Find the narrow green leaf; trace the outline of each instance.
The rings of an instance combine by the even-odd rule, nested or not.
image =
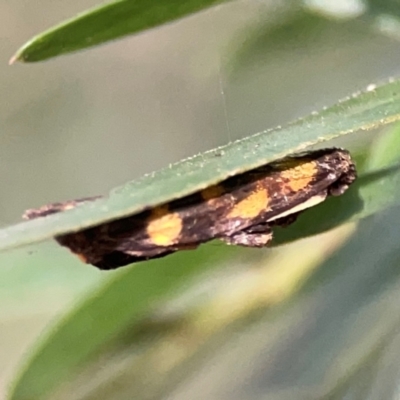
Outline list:
[[[400,6],[398,1],[394,0],[366,0],[367,10],[368,13],[374,16],[389,16],[395,18],[400,16]]]
[[[137,264],[136,268],[126,269],[117,274],[115,279],[93,295],[83,304],[66,317],[42,344],[26,367],[16,384],[11,399],[15,400],[48,399],[59,398],[55,395],[59,388],[65,398],[66,393],[62,391],[63,386],[70,380],[74,381],[82,370],[90,371],[90,365],[109,353],[107,344],[129,330],[129,337],[134,339],[141,321],[156,307],[164,303],[190,284],[194,277],[216,267],[224,255],[224,248],[216,245],[211,253],[209,246],[204,246],[195,253],[179,253],[166,259]],[[354,252],[346,247],[346,263],[339,263],[335,257],[323,271],[336,275],[331,285],[340,285],[340,290],[327,289],[328,295],[336,299],[323,301],[325,313],[337,300],[336,292],[343,293],[343,281],[348,281],[339,274],[349,275],[344,269],[346,265],[356,265],[348,256],[360,257],[360,251]],[[365,189],[371,190],[371,183],[385,188],[385,179],[392,176],[399,178],[398,168],[378,173],[371,173],[360,179],[360,192]],[[298,316],[308,315],[296,307],[296,311],[291,310],[289,320],[291,324],[301,323]],[[267,345],[284,353],[279,337],[271,335]],[[369,221],[365,226],[365,233],[361,235],[362,243],[371,243],[371,231],[367,228]],[[310,290],[320,279],[321,273],[317,273],[312,282],[304,288],[303,292]],[[356,278],[350,276],[358,271],[350,272],[349,285],[357,285],[361,287],[363,283],[355,283]],[[273,369],[267,368],[263,371],[269,379],[273,379]],[[379,270],[374,270],[382,281],[390,281],[389,276],[379,276]],[[382,240],[373,248],[383,257],[384,251],[376,250],[382,244]],[[238,254],[240,249],[230,247],[231,254]],[[372,293],[364,292],[359,287],[358,292],[370,297]],[[325,356],[327,349],[320,361],[325,369]],[[283,353],[282,359],[278,358],[278,362],[285,363],[286,358]],[[313,309],[302,302],[300,308]],[[391,245],[397,241],[397,235],[390,240]],[[326,223],[318,221],[317,225],[325,227]],[[303,377],[299,374],[294,385]],[[291,351],[296,351],[296,340]],[[399,229],[393,226],[388,234],[392,235],[392,229]],[[386,225],[379,222],[379,229]],[[375,263],[377,258],[367,259]],[[365,259],[359,261],[365,267]],[[290,390],[292,386],[283,380]],[[275,386],[271,385],[271,397]],[[284,320],[279,320],[277,326],[281,325]],[[311,296],[307,301],[315,302]],[[118,374],[123,374],[123,370],[117,370]],[[355,302],[360,301],[356,295]],[[344,306],[341,302],[337,307]],[[364,201],[370,201],[365,196]],[[324,214],[319,217],[324,220]],[[337,346],[338,342],[331,344]]]
[[[74,376],[85,366],[98,351],[104,350],[104,345],[113,338],[130,327],[133,336],[135,325],[154,308],[161,305],[174,296],[196,276],[215,266],[224,254],[223,246],[217,246],[214,252],[210,252],[205,246],[196,253],[196,257],[190,256],[186,253],[179,253],[163,260],[156,260],[146,263],[140,263],[135,268],[127,269],[115,274],[115,279],[95,293],[61,322],[57,328],[52,330],[49,336],[35,353],[16,383],[11,399],[16,400],[54,399],[52,393]]]
[[[137,213],[145,209],[189,194],[221,181],[234,174],[241,173],[285,156],[290,153],[303,150],[313,145],[359,130],[368,130],[400,119],[400,81],[395,81],[349,98],[319,113],[299,120],[285,127],[268,130],[182,161],[162,170],[145,176],[112,191],[108,197],[55,215],[19,224],[0,230],[0,250],[16,247],[47,239],[56,235],[74,231]]]
[[[164,24],[227,0],[155,0],[151,1],[143,0],[119,0],[87,11],[34,37],[18,50],[9,63],[16,61],[30,62],[41,61],[53,57],[101,44],[102,43]]]
[[[366,165],[367,168],[373,169],[385,167],[392,165],[399,161],[400,157],[400,124],[396,124],[382,135],[378,136],[377,140],[374,140],[373,144],[371,147]]]
[[[268,302],[259,305],[257,312],[248,315],[226,327],[219,335],[214,335],[192,360],[182,366],[181,374],[173,384],[173,397],[177,399],[202,399],[215,400],[224,398],[263,399],[279,400],[290,399],[379,399],[394,398],[398,388],[400,326],[399,309],[400,271],[399,267],[400,251],[398,240],[400,233],[400,208],[396,207],[381,214],[362,221],[357,231],[340,250],[316,270],[300,291],[283,304],[274,307]],[[238,304],[234,294],[229,292],[228,298],[233,307]],[[269,285],[268,277],[263,276],[259,286]],[[297,264],[303,255],[299,254],[288,264]],[[255,290],[250,296],[261,296],[265,292]],[[170,389],[165,382],[160,391]]]
[[[113,281],[97,292],[74,311],[59,325],[36,352],[17,382],[12,399],[23,400],[38,398],[54,398],[59,387],[64,394],[62,390],[63,385],[70,380],[75,381],[81,370],[90,370],[90,365],[108,352],[107,343],[118,337],[129,327],[129,337],[134,338],[141,321],[155,307],[163,303],[189,284],[192,279],[205,271],[216,267],[225,253],[223,246],[213,246],[212,253],[209,246],[202,247],[199,251],[175,255],[166,259],[138,264],[135,268],[123,270]],[[400,171],[399,165],[388,169],[368,173],[360,177],[356,184],[343,196],[334,199],[304,214],[305,220],[301,219],[289,229],[283,229],[277,233],[277,242],[282,243],[329,229],[347,220],[355,220],[369,215],[389,206],[397,195]],[[382,139],[387,144],[390,135],[395,137],[398,131],[394,129]],[[230,248],[229,255],[238,254],[240,249]]]
[[[334,396],[335,392],[340,390],[345,383],[349,385],[357,372],[369,363],[376,352],[381,351],[384,343],[398,333],[400,322],[398,315],[399,303],[400,271],[399,267],[400,251],[398,240],[400,233],[400,208],[396,207],[380,215],[361,222],[357,231],[345,246],[323,265],[304,288],[297,298],[293,298],[291,302],[292,306],[286,318],[284,330],[288,335],[282,335],[282,330],[263,347],[262,354],[273,354],[273,363],[261,365],[263,386],[268,392],[267,398],[280,399],[280,390],[284,390],[287,398],[294,398],[301,392],[303,398],[344,398]],[[237,376],[238,370],[232,369],[230,374]],[[260,383],[261,379],[258,374],[254,378]],[[252,380],[249,376],[247,384],[251,385]],[[285,371],[284,374],[277,375],[277,371]],[[247,358],[241,362],[250,362]],[[249,354],[250,359],[255,354]]]
[[[319,396],[340,399],[349,393],[362,393],[361,397],[386,398],[382,393],[389,393],[393,396],[398,379],[397,356],[385,349],[392,343],[400,340],[398,333],[400,321],[392,318],[398,307],[396,292],[399,285],[398,262],[399,254],[398,239],[398,207],[389,210],[374,219],[368,219],[359,225],[357,232],[347,245],[329,260],[304,288],[302,292],[310,292],[306,301],[300,308],[312,308],[310,302],[318,305],[318,310],[313,316],[315,329],[311,329],[300,341],[295,340],[283,351],[295,354],[302,348],[307,348],[303,357],[312,358],[314,369],[303,375],[295,372],[296,368],[293,364],[285,366],[285,359],[280,359],[278,368],[292,369],[289,392],[296,393],[312,380],[318,381],[321,374],[326,377],[324,387],[319,390]],[[326,223],[334,225],[334,219],[338,219],[337,223],[351,213],[351,220],[371,215],[394,202],[399,196],[400,173],[399,166],[376,172],[369,172],[357,181],[359,200],[347,193],[341,200],[343,206],[313,210],[307,215],[309,226],[301,222],[296,228],[307,235],[315,232],[312,221],[318,226]],[[399,125],[395,125],[376,139],[366,164],[366,169],[386,167],[400,160]],[[291,316],[304,314],[301,310],[294,308]],[[357,199],[363,203],[362,209],[357,211]],[[288,389],[287,381],[283,379],[280,383]],[[315,397],[310,387],[309,397]],[[298,327],[306,321],[297,321]],[[366,369],[369,376],[365,377]]]
[[[89,299],[68,317],[64,321],[37,352],[17,384],[14,399],[28,400],[28,393],[32,393],[41,398],[55,387],[55,382],[62,383],[86,365],[104,343],[124,331],[128,324],[132,327],[157,304],[161,303],[180,287],[188,283],[193,275],[217,266],[217,261],[224,253],[223,246],[213,246],[212,253],[209,246],[204,246],[196,252],[178,254],[163,260],[139,264],[134,268],[125,270],[117,275],[116,279]],[[346,194],[308,212],[295,224],[287,229],[277,230],[276,244],[280,244],[324,231],[340,224],[343,220],[354,219],[366,216],[388,206],[393,200],[392,194],[397,190],[400,174],[400,167],[367,174],[359,179],[355,188]],[[228,252],[231,257],[241,249],[231,247]],[[58,360],[57,367],[53,367],[54,360]],[[70,349],[64,354],[64,348]]]

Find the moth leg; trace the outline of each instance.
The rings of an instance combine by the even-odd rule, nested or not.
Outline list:
[[[221,237],[220,239],[226,243],[230,245],[238,245],[248,247],[265,247],[271,240],[273,236],[272,231],[268,223],[260,223],[260,224],[252,226],[237,232],[228,236]]]

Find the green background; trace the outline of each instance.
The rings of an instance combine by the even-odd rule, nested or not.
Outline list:
[[[377,31],[369,19],[339,19],[312,13],[295,12],[293,5],[279,7],[273,2],[231,2],[205,11],[180,21],[83,52],[32,65],[16,64],[11,67],[6,64],[19,46],[33,35],[97,3],[93,1],[39,2],[0,0],[0,84],[1,90],[0,119],[0,179],[2,186],[0,201],[0,222],[5,226],[18,222],[23,210],[50,202],[101,194],[140,176],[192,155],[287,122],[320,109],[370,84],[398,74],[400,55],[400,42]],[[69,253],[49,242],[0,254],[0,384],[3,392],[31,343],[92,288],[123,273],[104,274],[75,260]],[[355,134],[334,142],[357,152],[379,133],[373,131],[367,134]],[[266,257],[278,257],[290,250],[277,248],[260,252],[233,250],[242,255],[239,264],[243,265],[245,260],[261,262]],[[223,252],[222,245],[212,243],[211,247]],[[193,258],[202,262],[202,253],[194,253]]]

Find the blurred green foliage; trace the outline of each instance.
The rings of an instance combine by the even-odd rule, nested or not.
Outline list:
[[[81,301],[40,340],[14,381],[10,398],[22,400],[35,399],[220,399],[312,399],[395,398],[399,371],[398,355],[399,251],[398,169],[399,154],[398,125],[378,128],[400,119],[399,82],[394,81],[382,86],[369,85],[366,91],[282,128],[267,131],[174,165],[162,171],[114,190],[109,198],[98,203],[42,222],[17,225],[0,231],[2,249],[35,242],[59,233],[129,214],[152,202],[156,203],[190,192],[232,173],[245,170],[293,151],[360,130],[364,131],[346,144],[358,155],[360,178],[347,194],[306,212],[294,226],[277,232],[277,244],[304,238],[348,222],[353,223],[318,237],[271,249],[235,249],[213,242],[195,251],[182,253],[117,271],[102,279],[94,272],[81,272],[77,262],[70,277],[82,276]],[[253,75],[261,91],[279,103],[279,93],[285,93],[283,104],[296,104],[295,110],[311,112],[315,107],[311,95],[304,99],[302,83],[326,99],[318,78],[304,83],[304,60],[319,54],[336,53],[336,39],[348,46],[350,53],[364,40],[380,36],[379,24],[364,23],[382,15],[371,0],[362,13],[340,20],[327,13],[317,16],[308,2],[286,1],[280,9],[270,5],[269,13],[255,13],[248,29],[236,34],[228,56],[224,55],[234,83],[240,76]],[[160,1],[153,4],[131,0],[112,3],[86,13],[35,38],[17,53],[17,59],[35,61],[79,49],[175,19],[216,2],[186,2],[188,9],[182,10],[177,4]],[[348,61],[348,55],[342,47],[334,59],[322,58],[315,70],[329,70],[334,86],[341,82],[352,93],[357,73],[346,76],[340,66]],[[54,247],[44,246],[31,259],[21,252],[10,253],[17,259],[23,257],[25,266],[12,265],[20,270],[37,268],[45,257],[49,266],[60,261],[59,270],[64,271],[64,261]],[[274,81],[277,70],[270,70],[264,66],[285,59],[292,69],[289,75]],[[225,115],[228,131],[232,122],[226,115],[230,110],[229,89],[218,70],[219,91],[223,91]],[[141,5],[139,13],[110,14],[106,10]],[[390,53],[383,44],[378,49],[386,66]],[[55,267],[33,277],[37,284]],[[36,287],[53,286],[57,280],[49,279]],[[395,9],[388,0],[383,10],[386,14]],[[235,2],[222,6],[224,17]],[[68,285],[68,274],[58,281]],[[248,124],[250,131],[258,123],[251,120]],[[110,133],[104,143],[115,140]],[[375,81],[383,77],[374,72]],[[104,27],[113,25],[113,33]],[[12,259],[5,253],[5,263]],[[365,133],[374,127],[373,135]],[[264,85],[267,76],[272,82]]]

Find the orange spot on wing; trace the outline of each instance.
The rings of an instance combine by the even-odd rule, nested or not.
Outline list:
[[[285,180],[287,180],[286,186],[290,188],[292,191],[296,192],[306,188],[315,177],[318,171],[318,168],[316,162],[310,161],[282,171],[280,176]]]
[[[170,213],[167,206],[161,206],[154,209],[151,215],[148,220],[148,224],[146,230],[149,237],[154,244],[160,246],[167,246],[175,244],[181,233],[183,224],[181,218],[178,213]]]
[[[260,213],[264,211],[268,208],[269,198],[268,193],[266,189],[259,189],[252,193],[247,197],[236,204],[226,217],[231,218],[238,218],[249,219],[257,217]]]

